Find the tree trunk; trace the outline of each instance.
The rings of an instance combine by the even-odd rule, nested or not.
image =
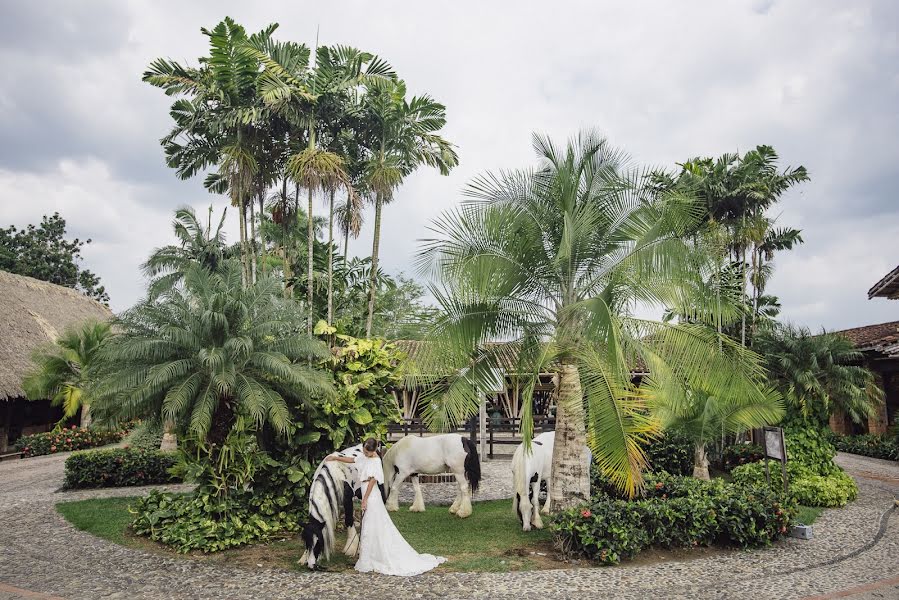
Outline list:
[[[330,192],[329,215],[328,249],[327,284],[327,322],[329,326],[332,324],[333,316],[333,234],[334,212],[334,201],[335,191],[333,188]]]
[[[313,327],[313,316],[314,312],[313,303],[314,298],[313,285],[313,241],[314,237],[313,214],[313,192],[311,188],[308,191],[307,234],[307,250],[308,254],[307,259],[307,264],[308,268],[307,275],[307,298],[308,306],[307,333],[311,336]]]
[[[694,466],[693,477],[699,479],[708,481],[710,480],[709,469],[709,462],[707,457],[705,445],[703,444],[697,443],[694,448]]]
[[[242,198],[238,200],[239,208],[239,227],[241,263],[242,269],[242,283],[246,286],[249,281],[249,277],[246,240],[247,236],[246,225],[246,205]]]
[[[257,278],[256,274],[257,266],[257,251],[256,238],[255,215],[255,206],[251,199],[248,203],[249,207],[250,241],[250,283],[252,284],[256,282]]]
[[[556,411],[555,441],[552,459],[552,473],[550,494],[552,507],[556,510],[566,510],[588,501],[590,496],[590,487],[589,466],[586,450],[586,426],[584,405],[578,366],[570,363],[562,363],[559,372],[559,399]]]
[[[163,434],[160,446],[160,451],[167,452],[177,450],[177,436],[175,432],[175,426],[174,422],[170,420],[166,420],[163,427]]]
[[[89,404],[83,402],[81,407],[80,422],[80,428],[89,428],[92,422],[92,418]]]
[[[264,192],[260,192],[258,200],[259,204],[259,219],[260,223],[259,230],[260,252],[261,263],[260,264],[262,275],[265,276],[266,272],[266,266],[265,255],[266,253],[265,242],[263,238],[263,227],[262,227],[264,211]]]
[[[741,265],[742,282],[741,307],[741,345],[746,348],[746,316],[745,312],[746,304],[747,275],[746,254],[745,244],[742,250]]]
[[[382,202],[381,196],[379,193],[376,197],[374,230],[373,239],[373,244],[371,260],[370,289],[370,293],[368,311],[366,326],[366,337],[370,338],[372,329],[377,283],[378,260],[381,222]]]

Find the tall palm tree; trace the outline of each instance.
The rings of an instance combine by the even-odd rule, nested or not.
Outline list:
[[[62,406],[64,412],[63,420],[71,418],[81,410],[80,423],[81,427],[88,427],[91,423],[91,406],[93,398],[94,376],[100,348],[110,335],[109,323],[87,322],[80,327],[67,330],[59,337],[51,347],[39,349],[33,356],[34,369],[25,376],[23,386],[29,399],[44,399],[49,398],[54,405]]]
[[[447,175],[458,163],[458,157],[452,145],[438,134],[446,122],[445,107],[425,94],[406,100],[406,84],[401,80],[382,80],[370,81],[364,100],[367,119],[371,124],[371,132],[373,139],[372,155],[365,165],[366,188],[374,195],[375,210],[372,255],[372,273],[366,330],[366,335],[370,337],[374,313],[377,288],[374,275],[378,271],[381,222],[383,205],[392,201],[394,192],[405,177],[422,165],[437,168],[442,175]]]
[[[238,207],[241,257],[244,281],[252,282],[251,258],[254,249],[249,242],[247,210],[260,187],[257,178],[266,172],[266,165],[260,164],[262,150],[265,146],[260,131],[268,125],[269,117],[257,93],[260,65],[258,58],[248,50],[250,45],[264,45],[278,25],[272,25],[249,37],[244,28],[228,17],[211,30],[201,29],[202,33],[209,37],[210,55],[200,59],[200,67],[189,67],[161,58],[153,62],[143,76],[144,81],[163,89],[168,96],[181,96],[173,104],[170,113],[175,123],[172,129],[161,141],[165,150],[168,163],[183,180],[212,167],[219,169],[207,175],[205,183],[208,190],[218,193],[229,192],[233,206]]]
[[[120,332],[104,348],[102,355],[106,375],[97,385],[95,403],[98,418],[105,420],[151,418],[175,423],[180,434],[186,433],[213,444],[221,444],[241,415],[261,426],[269,426],[283,432],[289,424],[289,403],[304,403],[311,394],[327,395],[332,392],[326,375],[310,366],[310,359],[328,356],[328,348],[319,341],[301,334],[303,317],[292,302],[281,297],[279,281],[270,277],[261,278],[256,284],[244,287],[238,267],[232,262],[215,274],[197,266],[187,270],[183,287],[170,290],[157,302],[143,302],[126,312],[116,321]]]
[[[213,272],[222,266],[226,257],[226,239],[223,230],[227,209],[224,209],[215,231],[211,230],[212,206],[209,207],[209,218],[205,226],[200,222],[192,208],[188,207],[177,209],[172,225],[175,235],[180,242],[176,245],[168,245],[155,249],[142,267],[144,274],[151,279],[147,294],[153,299],[181,282],[188,268],[197,263]]]
[[[756,344],[757,350],[763,355],[772,382],[783,394],[791,416],[816,420],[820,425],[826,425],[831,414],[842,411],[858,424],[875,415],[883,400],[883,391],[876,383],[873,373],[861,365],[863,357],[847,338],[839,334],[823,332],[814,336],[807,328],[776,324],[761,331]]]
[[[477,389],[486,390],[495,370],[514,361],[517,378],[525,382],[522,413],[522,436],[529,441],[533,433],[532,397],[540,372],[552,371],[559,380],[551,496],[555,507],[566,508],[589,498],[589,478],[582,448],[588,443],[600,468],[624,490],[633,494],[641,485],[646,459],[639,444],[658,430],[658,422],[647,410],[647,400],[698,385],[721,397],[762,396],[762,370],[758,357],[701,323],[667,323],[638,318],[631,311],[636,302],[665,308],[683,303],[684,291],[702,283],[693,258],[697,249],[683,239],[684,233],[696,227],[697,213],[690,202],[674,194],[654,194],[644,173],[627,167],[627,158],[595,134],[586,131],[561,148],[546,137],[535,135],[534,146],[539,162],[536,169],[486,174],[475,179],[465,191],[470,200],[432,225],[439,237],[426,241],[420,257],[422,268],[438,280],[433,290],[443,313],[431,335],[445,384],[425,399],[425,420],[437,430],[462,421],[477,410]],[[711,322],[715,309],[714,299],[698,298],[706,304],[692,307],[697,316]],[[632,383],[631,369],[641,362],[650,373],[639,388]]]

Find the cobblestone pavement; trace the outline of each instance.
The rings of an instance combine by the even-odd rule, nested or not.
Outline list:
[[[298,573],[275,570],[247,571],[125,548],[73,529],[54,509],[55,502],[72,499],[134,495],[146,491],[138,488],[62,493],[57,491],[61,483],[63,456],[42,457],[0,464],[0,599],[37,598],[93,599],[98,598],[277,598],[340,598],[395,599],[443,598],[526,599],[577,598],[772,598],[837,597],[839,590],[853,590],[853,597],[869,599],[899,597],[899,518],[893,510],[895,492],[899,492],[899,465],[885,461],[842,455],[837,460],[858,478],[861,493],[858,500],[845,509],[825,511],[815,524],[815,540],[785,540],[768,549],[752,552],[735,551],[684,561],[602,568],[506,573],[431,573],[407,579],[349,573]],[[508,462],[484,463],[484,498],[509,495]],[[426,501],[439,502],[452,492],[451,484],[425,485]]]

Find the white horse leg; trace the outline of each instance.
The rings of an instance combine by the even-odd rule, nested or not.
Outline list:
[[[461,489],[459,489],[453,502],[449,509],[450,514],[455,514],[458,512],[460,505],[462,501],[462,496]],[[457,482],[458,480],[458,474],[457,477]]]
[[[418,474],[413,474],[412,478],[412,482],[415,494],[414,501],[409,510],[412,512],[425,512],[425,506],[419,478]]]
[[[533,526],[537,529],[543,529],[543,523],[541,518],[539,509],[540,505],[539,492],[540,494],[540,479],[538,474],[537,479],[530,486],[533,496],[533,500],[531,512],[531,518]]]
[[[409,473],[401,471],[395,473],[394,478],[390,487],[390,493],[387,501],[386,508],[389,511],[395,511],[399,510],[399,497],[400,487]]]
[[[471,495],[471,489],[469,484],[464,475],[464,471],[454,473],[460,489],[459,505],[455,514],[461,518],[466,518],[472,514]]]
[[[551,498],[550,489],[551,483],[550,479],[545,479],[547,486],[547,493],[546,500],[543,507],[542,512],[545,514],[549,514],[551,505]]]
[[[356,555],[358,551],[359,539],[359,533],[355,525],[355,524],[347,528],[347,537],[345,546],[343,551],[345,555],[351,557]]]

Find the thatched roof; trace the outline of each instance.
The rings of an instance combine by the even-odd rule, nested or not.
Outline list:
[[[25,396],[21,384],[23,377],[32,366],[31,357],[35,349],[53,342],[67,327],[76,326],[88,320],[109,320],[113,315],[108,308],[72,289],[27,277],[0,271],[0,400]]]

